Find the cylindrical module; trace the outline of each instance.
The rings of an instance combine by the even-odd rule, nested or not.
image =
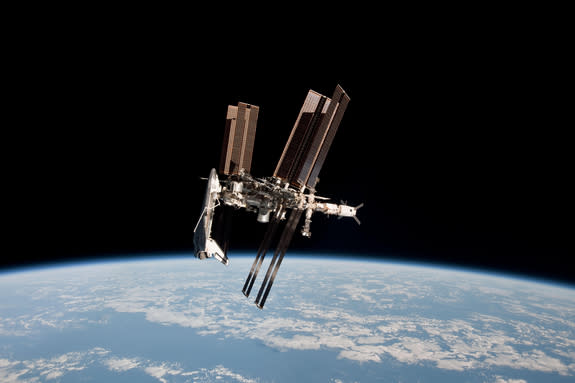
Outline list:
[[[257,219],[258,222],[263,223],[268,223],[269,221],[270,214],[270,210],[263,209],[259,209]]]

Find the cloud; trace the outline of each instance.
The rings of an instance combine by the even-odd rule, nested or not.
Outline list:
[[[496,377],[496,379],[494,383],[527,383],[527,381],[523,379],[505,379],[501,377]]]
[[[437,367],[441,369],[451,370],[458,371],[462,371],[474,368],[478,366],[478,363],[474,361],[465,359],[465,358],[461,359],[453,358],[452,359],[446,358],[437,358],[436,363]]]
[[[551,357],[540,350],[532,350],[534,351],[520,353],[513,350],[510,352],[500,353],[495,357],[489,357],[484,362],[489,365],[510,366],[518,368],[543,372],[555,372],[564,375],[569,375],[570,368],[559,360],[559,359]]]
[[[56,381],[71,372],[83,370],[87,367],[100,365],[118,374],[137,369],[163,383],[171,381],[170,377],[181,376],[193,376],[195,382],[209,382],[225,378],[229,381],[235,381],[241,383],[257,383],[258,381],[235,372],[221,365],[217,365],[212,368],[203,368],[187,371],[181,367],[179,363],[164,361],[153,361],[132,357],[110,356],[110,351],[99,347],[87,351],[67,353],[55,356],[49,359],[42,358],[29,360],[20,360],[0,359],[0,383],[37,383],[41,377],[48,381]]]
[[[14,336],[21,337],[28,336],[34,332],[44,328],[61,329],[73,326],[83,320],[79,320],[64,319],[61,311],[49,309],[35,314],[26,314],[13,317],[0,317],[0,336]]]
[[[94,358],[99,359],[107,355],[109,351],[99,347],[83,352],[72,352],[56,356],[49,359],[39,358],[40,359],[18,361],[5,359],[0,359],[0,382],[7,383],[38,382],[38,376],[42,376],[47,380],[55,380],[72,371],[80,371],[84,369],[93,362]]]
[[[257,383],[256,380],[244,377],[239,374],[235,373],[224,366],[218,365],[214,369],[210,370],[206,370],[208,374],[213,374],[215,377],[217,379],[225,377],[231,378],[241,383]]]
[[[180,368],[178,364],[164,362],[160,364],[155,364],[153,363],[149,366],[143,368],[145,373],[155,378],[162,383],[167,383],[171,380],[168,380],[169,376],[193,376],[194,382],[211,382],[215,380],[219,380],[226,378],[231,379],[240,383],[257,383],[257,380],[245,377],[240,374],[236,373],[222,365],[218,365],[210,369],[206,368],[202,368],[190,371],[186,371]]]
[[[25,380],[21,380],[20,377],[28,373],[29,369],[27,368],[21,363],[17,361],[13,361],[6,359],[0,359],[0,382],[7,383],[26,382]]]
[[[188,315],[182,312],[175,312],[169,309],[160,309],[152,308],[145,311],[147,320],[151,322],[170,325],[178,325],[182,327],[189,327],[196,328],[205,327],[211,323],[209,317],[204,317],[192,315]]]
[[[381,362],[379,355],[375,352],[364,351],[358,350],[342,350],[338,355],[337,359],[343,359],[343,358],[360,362]]]
[[[270,347],[282,350],[286,350],[290,349],[295,350],[319,350],[321,346],[317,337],[311,336],[296,335],[290,338],[286,338],[279,336],[275,336],[267,338],[264,341],[265,344]]]
[[[46,379],[51,380],[61,377],[63,374],[64,376],[64,371],[60,370],[55,370],[53,371],[49,371],[41,373],[41,375],[45,375],[46,377]]]
[[[121,372],[130,370],[135,368],[139,366],[140,362],[138,360],[130,358],[113,358],[102,361],[110,370],[115,371],[121,371]]]
[[[157,379],[161,382],[163,383],[167,383],[167,380],[163,378],[167,373],[168,375],[168,370],[162,366],[150,366],[152,367],[147,367],[144,369],[145,373]]]

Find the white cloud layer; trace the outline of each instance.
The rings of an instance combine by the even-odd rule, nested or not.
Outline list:
[[[441,369],[459,371],[504,367],[564,375],[575,375],[575,298],[572,291],[524,282],[514,282],[472,273],[370,264],[333,262],[343,269],[325,268],[319,263],[297,261],[306,265],[299,270],[286,263],[273,288],[285,294],[269,300],[265,311],[259,311],[239,293],[249,264],[242,264],[240,274],[211,263],[195,263],[194,268],[203,272],[176,271],[178,267],[155,263],[137,265],[129,270],[120,266],[97,269],[87,268],[77,280],[68,275],[64,286],[55,276],[53,284],[33,285],[26,293],[36,297],[57,297],[62,307],[46,307],[34,314],[0,318],[0,334],[24,336],[45,327],[62,328],[90,323],[82,313],[110,310],[141,315],[151,322],[194,329],[198,334],[252,340],[277,350],[332,350],[338,358],[364,363],[381,363],[391,359],[408,365],[432,364]],[[210,370],[185,371],[183,367],[167,363],[154,363],[132,358],[110,358],[101,361],[111,370],[118,372],[139,369],[161,382],[168,382],[170,376],[234,376],[223,367]],[[479,299],[489,298],[488,304],[500,310],[487,313],[461,310],[465,315],[434,315],[434,307],[458,307],[471,297]],[[14,366],[8,359],[0,360],[0,371],[6,371],[6,381],[26,375],[26,365]],[[41,367],[35,362],[44,377],[56,377],[76,367],[70,362]],[[520,383],[524,381],[497,377],[496,383]],[[86,280],[91,281],[89,290],[85,289]],[[347,276],[346,283],[340,283],[343,275]],[[67,315],[54,315],[63,310]],[[427,312],[420,309],[429,305]]]
[[[494,383],[527,383],[527,381],[523,379],[506,379],[501,377],[497,377]]]
[[[47,359],[43,358],[32,360],[26,360],[20,361],[16,360],[0,359],[0,382],[5,383],[27,383],[38,382],[38,375],[48,381],[57,379],[70,372],[83,370],[95,360],[99,360],[107,355],[110,351],[97,347],[85,352],[72,352],[60,355]]]
[[[151,361],[139,358],[110,356],[110,351],[102,348],[95,348],[84,352],[74,352],[63,354],[47,359],[19,360],[0,359],[0,383],[37,383],[44,380],[58,382],[60,378],[72,372],[84,370],[88,366],[100,365],[116,373],[121,374],[127,371],[137,369],[163,383],[170,383],[174,377],[193,377],[193,382],[209,382],[220,380],[243,383],[259,383],[259,381],[243,376],[221,365],[210,368],[204,368],[188,371],[180,367],[179,363]]]
[[[103,362],[110,370],[115,371],[119,371],[121,372],[130,370],[138,367],[139,363],[136,359],[124,358],[112,358],[106,360]]]

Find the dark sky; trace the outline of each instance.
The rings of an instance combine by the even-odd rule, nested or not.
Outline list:
[[[574,283],[569,255],[573,254],[569,181],[572,171],[567,160],[571,145],[555,110],[561,107],[520,51],[473,45],[468,50],[458,44],[439,46],[424,41],[399,47],[386,45],[372,54],[354,51],[341,60],[329,60],[330,55],[320,50],[303,58],[286,51],[284,56],[256,55],[257,61],[241,67],[231,65],[240,53],[223,50],[217,57],[161,44],[134,46],[117,43],[100,46],[92,41],[85,50],[65,43],[44,56],[29,84],[34,106],[22,112],[22,129],[13,142],[25,149],[16,159],[13,229],[7,235],[16,242],[9,257],[3,257],[3,266],[95,257],[193,251],[192,232],[200,212],[205,183],[202,179],[218,164],[227,105],[243,101],[261,106],[252,169],[253,176],[271,176],[309,88],[329,96],[339,82],[352,98],[319,179],[318,194],[355,204],[366,203],[358,215],[363,223],[314,216],[311,240],[296,236],[290,249],[442,263],[520,273]],[[257,248],[264,229],[255,222],[255,215],[239,212],[234,220],[232,250]]]

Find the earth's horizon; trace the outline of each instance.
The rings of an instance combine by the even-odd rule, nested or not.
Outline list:
[[[269,262],[264,264],[248,300],[240,293],[254,256],[232,251],[228,267],[212,259],[203,261],[178,255],[66,263],[20,268],[0,272],[0,381],[4,383],[29,382],[200,382],[209,381],[256,382],[308,381],[345,382],[384,381],[529,383],[534,382],[571,382],[575,373],[575,288],[565,284],[486,271],[398,261],[317,256],[309,253],[289,254],[282,265],[263,311],[252,304]]]
[[[357,262],[373,262],[379,264],[386,264],[421,267],[436,268],[458,272],[468,272],[478,274],[487,274],[491,276],[537,283],[575,290],[575,282],[522,271],[507,270],[494,267],[486,267],[458,264],[450,262],[434,261],[425,261],[418,258],[410,259],[404,256],[360,255],[350,255],[338,252],[326,253],[315,253],[307,251],[298,251],[287,254],[285,258],[288,262],[292,259],[309,259]],[[0,278],[5,275],[23,272],[44,271],[51,269],[75,266],[105,264],[138,262],[162,260],[198,260],[192,253],[179,251],[169,251],[171,252],[134,253],[119,253],[115,255],[92,255],[86,258],[66,258],[50,261],[31,262],[24,264],[9,265],[0,269]],[[244,261],[247,257],[252,263],[258,249],[235,251],[231,253],[230,264],[236,260]],[[266,265],[274,254],[268,254],[266,258]],[[214,258],[209,258],[204,262],[216,262]],[[261,270],[265,273],[266,269],[262,266]],[[246,275],[250,272],[248,268]]]

